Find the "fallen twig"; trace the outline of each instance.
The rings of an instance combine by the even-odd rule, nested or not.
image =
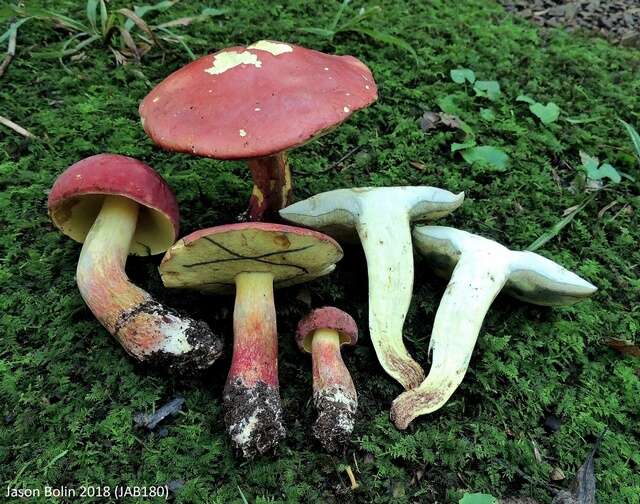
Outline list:
[[[19,134],[27,138],[38,138],[34,134],[12,121],[3,116],[0,116],[0,124],[2,124],[13,130]]]
[[[181,397],[176,397],[160,408],[155,413],[148,415],[143,413],[139,413],[134,416],[134,420],[137,426],[146,428],[152,430],[163,420],[168,416],[175,415],[180,411],[185,401],[185,399]]]

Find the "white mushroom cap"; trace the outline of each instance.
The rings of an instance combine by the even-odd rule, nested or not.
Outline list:
[[[433,262],[435,270],[444,276],[449,276],[455,267],[462,253],[479,254],[489,250],[508,265],[508,278],[504,287],[508,293],[519,299],[535,304],[551,306],[573,304],[592,295],[597,289],[594,285],[554,262],[538,254],[531,252],[512,251],[495,241],[454,228],[439,226],[417,226],[413,232],[416,248]]]
[[[402,187],[371,187],[335,190],[319,194],[279,210],[282,217],[295,223],[316,228],[339,239],[346,239],[356,231],[360,239],[367,259],[369,288],[369,331],[378,357],[384,369],[407,389],[417,386],[425,376],[422,368],[411,358],[404,345],[402,337],[403,324],[411,301],[413,282],[413,246],[411,241],[410,222],[435,219],[448,214],[462,204],[464,195],[432,187],[406,186]]]

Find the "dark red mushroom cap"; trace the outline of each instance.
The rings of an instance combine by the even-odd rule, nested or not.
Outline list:
[[[48,201],[48,212],[54,224],[65,234],[75,240],[82,243],[100,211],[105,195],[114,195],[126,197],[141,205],[135,233],[130,248],[130,253],[136,255],[149,255],[163,252],[174,243],[179,231],[179,210],[174,194],[162,177],[146,164],[130,157],[112,154],[99,154],[84,159],[72,165],[57,178],[49,194]]]
[[[301,351],[311,352],[311,337],[314,331],[321,329],[329,329],[337,331],[340,336],[340,345],[355,345],[358,339],[358,331],[356,323],[350,315],[340,309],[333,307],[323,307],[314,310],[299,322],[296,333],[296,341]]]
[[[377,87],[370,70],[355,57],[331,55],[290,44],[263,40],[246,47],[232,47],[201,58],[176,71],[154,88],[143,100],[139,109],[144,129],[154,142],[165,149],[221,159],[246,159],[272,155],[302,144],[340,124],[355,111],[369,105],[377,99]]]

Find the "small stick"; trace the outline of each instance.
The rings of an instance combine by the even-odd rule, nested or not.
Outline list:
[[[359,486],[359,485],[356,480],[350,465],[347,465],[345,469],[350,481],[351,485],[351,490],[356,490]]]
[[[16,132],[21,135],[27,138],[38,138],[27,130],[14,122],[0,115],[0,123],[8,127]]]

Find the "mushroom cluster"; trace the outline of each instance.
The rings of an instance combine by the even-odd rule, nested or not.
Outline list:
[[[207,369],[222,353],[222,340],[208,325],[166,307],[128,279],[125,269],[127,256],[165,254],[158,268],[164,287],[197,290],[204,294],[235,295],[232,355],[223,395],[224,422],[234,447],[246,458],[272,451],[286,435],[278,372],[278,329],[274,289],[309,282],[331,273],[343,256],[342,239],[360,241],[366,257],[368,280],[368,333],[382,368],[406,389],[391,405],[391,419],[399,429],[405,429],[413,419],[443,407],[464,378],[485,314],[502,288],[521,301],[550,306],[571,304],[594,294],[596,287],[552,261],[534,253],[513,251],[491,240],[454,228],[423,225],[457,210],[465,195],[425,186],[336,188],[290,205],[292,184],[286,152],[326,133],[377,99],[377,86],[369,69],[355,57],[330,55],[286,43],[263,40],[245,47],[232,47],[201,58],[168,76],[142,100],[139,110],[143,127],[151,139],[164,149],[222,160],[246,160],[254,180],[248,209],[241,222],[199,229],[178,240],[179,216],[176,199],[167,183],[149,165],[125,156],[103,153],[77,162],[58,177],[49,195],[48,208],[53,223],[65,234],[83,244],[76,273],[80,294],[95,317],[135,360],[177,373],[191,373]],[[313,403],[317,416],[312,433],[329,452],[347,444],[356,423],[358,399],[356,387],[341,354],[342,345],[354,346],[359,338],[356,321],[340,308],[327,306],[313,310],[298,323],[295,339],[300,350],[311,354]],[[451,277],[435,317],[429,348],[433,361],[427,375],[404,345],[404,323],[411,303],[414,277],[414,246],[441,277]],[[298,226],[268,222],[280,218]]]

